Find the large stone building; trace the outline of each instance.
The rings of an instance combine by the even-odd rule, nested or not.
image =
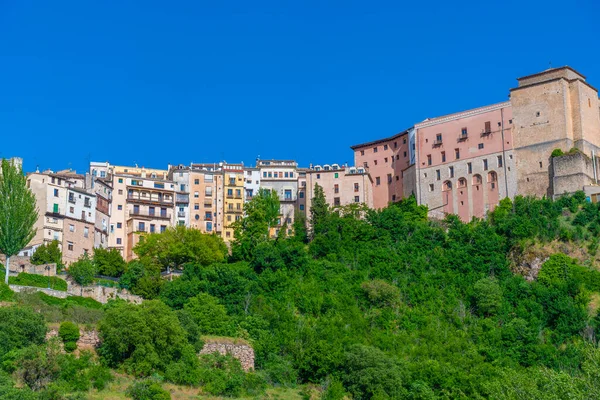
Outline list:
[[[304,172],[306,177],[304,210],[310,210],[312,204],[312,200],[315,196],[315,186],[318,185],[323,188],[325,199],[332,208],[354,204],[363,204],[370,208],[373,208],[373,182],[370,175],[364,167],[353,167],[341,166],[337,164],[319,166],[321,165],[312,166]]]
[[[425,120],[416,124],[412,128],[391,137],[353,146],[356,165],[362,165],[369,170],[374,181],[374,208],[379,208],[414,194],[419,204],[428,205],[431,215],[440,217],[450,213],[457,214],[465,221],[475,217],[483,217],[498,204],[500,199],[517,195],[556,196],[584,189],[594,202],[600,195],[600,189],[597,185],[598,165],[596,155],[600,147],[600,112],[597,90],[586,82],[585,77],[569,67],[561,67],[518,79],[518,87],[510,90],[510,101]],[[560,149],[566,155],[551,157],[554,149]]]

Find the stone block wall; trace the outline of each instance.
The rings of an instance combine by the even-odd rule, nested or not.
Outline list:
[[[42,292],[50,296],[65,299],[68,295],[68,293],[64,291],[60,291],[51,289],[27,286],[17,285],[10,284],[9,286],[12,291],[17,293],[30,292]]]
[[[217,339],[208,339],[199,354],[207,354],[218,353],[224,355],[228,354],[239,360],[245,372],[254,369],[255,354],[253,348],[248,344],[242,341],[238,342],[225,339],[221,340]]]
[[[9,267],[11,274],[15,274],[23,272],[33,274],[48,276],[56,276],[57,272],[57,267],[55,263],[46,264],[40,265],[35,265],[31,263],[29,256],[11,256],[10,261],[10,265]],[[0,263],[4,266],[6,259],[4,255],[0,255]],[[48,265],[49,269],[45,269]]]
[[[100,339],[98,333],[95,329],[89,330],[85,330],[80,327],[80,337],[77,342],[77,346],[79,350],[88,349],[96,349],[101,344]],[[46,337],[46,341],[53,337],[58,337],[58,328],[52,328],[47,332]]]
[[[86,297],[91,298],[99,302],[104,304],[113,299],[122,299],[139,305],[143,300],[140,296],[134,295],[125,289],[101,286],[100,285],[92,286],[82,286],[71,281],[68,281],[68,287],[67,291],[68,295]]]
[[[567,193],[571,193],[584,189],[584,186],[591,185],[593,181],[594,174],[593,169],[593,162],[589,157],[580,152],[552,158],[553,192],[556,197]]]

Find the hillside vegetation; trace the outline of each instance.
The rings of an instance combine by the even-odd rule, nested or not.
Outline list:
[[[44,307],[31,300],[8,308],[0,326],[1,398],[32,399],[103,398],[102,392],[131,381],[125,394],[133,398],[171,398],[169,393],[220,397],[269,398],[292,390],[293,398],[317,397],[325,399],[406,399],[467,398],[524,399],[587,399],[600,397],[600,353],[597,340],[600,272],[595,271],[600,229],[600,208],[579,193],[556,200],[521,198],[505,200],[486,219],[463,223],[454,215],[442,221],[427,220],[427,210],[409,199],[379,211],[347,206],[333,210],[317,197],[310,215],[311,231],[297,217],[293,236],[269,239],[271,199],[260,194],[247,209],[248,215],[238,225],[230,259],[224,260],[218,237],[201,238],[203,257],[179,247],[171,252],[167,237],[188,237],[184,231],[142,239],[143,256],[128,265],[119,262],[119,274],[126,278],[128,287],[149,299],[139,306],[116,301],[90,310],[94,318],[75,322],[96,324],[103,342],[97,356],[64,354],[43,343],[44,319],[30,308],[62,307],[63,313],[45,312],[46,321],[55,323],[57,314],[69,320],[74,308],[86,308],[84,303],[75,299],[60,304],[42,299]],[[249,341],[256,351],[256,372],[244,373],[238,361],[226,356],[196,356],[207,335],[235,337]],[[529,254],[541,257],[541,267],[531,274],[519,263]],[[161,269],[183,269],[182,277],[166,282],[156,278]],[[110,369],[120,377],[112,383]],[[17,329],[7,321],[20,321]]]

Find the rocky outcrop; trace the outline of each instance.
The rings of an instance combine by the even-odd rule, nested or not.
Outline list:
[[[94,350],[101,344],[100,339],[98,333],[95,329],[87,330],[80,328],[80,337],[77,343],[77,348],[80,350]],[[58,328],[52,328],[47,331],[46,337],[46,341],[53,337],[58,337]]]
[[[249,371],[254,369],[255,354],[253,348],[246,342],[238,339],[222,338],[211,338],[209,339],[205,339],[205,344],[199,354],[207,354],[218,353],[224,355],[230,355],[234,358],[238,359],[240,362],[244,371]]]

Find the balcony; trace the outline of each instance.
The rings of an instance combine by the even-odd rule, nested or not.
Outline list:
[[[69,197],[68,200],[69,203],[76,204],[76,201],[74,197]]]
[[[485,137],[491,135],[493,133],[490,128],[490,130],[485,129],[487,130],[482,130],[481,135],[481,137]]]
[[[176,203],[189,203],[189,194],[183,194],[177,193],[176,196]]]
[[[285,196],[280,199],[281,202],[293,202],[297,201],[297,196],[293,195],[294,196]]]
[[[141,196],[137,194],[128,194],[127,200],[131,202],[137,202],[145,204],[165,204],[172,205],[173,203],[172,198],[166,199],[161,196]]]
[[[433,143],[434,148],[435,147],[440,146],[444,143],[443,142],[440,138],[439,141],[437,138]]]
[[[177,214],[178,217],[183,218],[186,216],[186,213],[181,211],[180,210]]]
[[[205,215],[204,217],[204,221],[213,221],[213,217],[211,216]]]
[[[171,219],[171,215],[169,213],[165,212],[157,213],[153,212],[135,211],[130,211],[129,214],[129,218],[141,217],[145,218],[156,219],[165,219],[169,220]]]
[[[466,133],[461,133],[458,138],[457,141],[459,142],[464,141],[468,139],[468,134]]]

